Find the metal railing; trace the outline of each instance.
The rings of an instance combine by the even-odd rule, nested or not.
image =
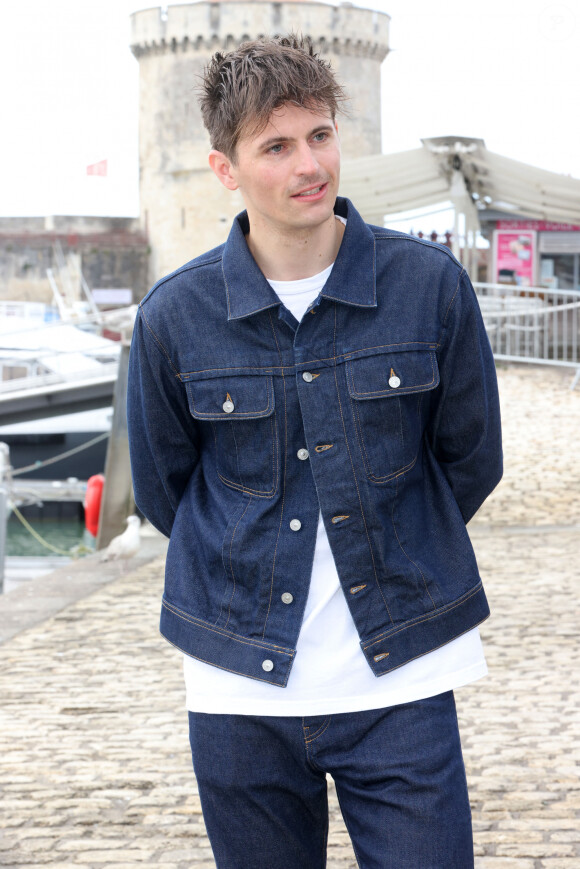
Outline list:
[[[567,290],[554,290],[538,287],[526,288],[502,284],[475,283],[475,289],[494,356],[498,360],[569,367],[577,370],[572,387],[580,380],[580,292]]]

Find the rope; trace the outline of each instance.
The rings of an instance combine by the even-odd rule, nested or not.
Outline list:
[[[111,436],[109,432],[104,432],[92,439],[78,446],[58,455],[41,462],[40,461],[33,464],[11,471],[12,476],[23,474],[52,464],[69,457],[102,441]]]
[[[66,550],[61,549],[53,545],[44,539],[30,524],[15,505],[12,503],[12,509],[19,520],[30,534],[40,543],[46,548],[57,554],[76,558],[79,554],[88,553],[92,551],[87,547],[83,545]]]

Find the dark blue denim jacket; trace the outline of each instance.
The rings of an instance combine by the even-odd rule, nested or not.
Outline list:
[[[465,525],[501,478],[502,466],[499,406],[494,363],[474,291],[464,270],[445,247],[386,229],[366,225],[348,200],[338,199],[335,211],[349,218],[339,254],[320,296],[298,324],[270,287],[246,246],[247,215],[239,215],[225,244],[196,259],[157,283],[139,306],[131,353],[128,400],[130,446],[136,502],[143,514],[170,539],[161,620],[162,635],[189,655],[239,674],[284,687],[291,670],[309,586],[320,508],[341,582],[369,667],[379,676],[450,641],[487,618],[489,610]]]

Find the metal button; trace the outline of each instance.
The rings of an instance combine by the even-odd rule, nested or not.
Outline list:
[[[269,659],[267,659],[262,662],[262,669],[267,672],[269,672],[273,670],[274,666],[273,662]]]
[[[222,406],[225,413],[229,413],[233,412],[234,408],[234,403],[230,400],[229,399],[224,402]]]
[[[313,374],[307,371],[302,374],[303,380],[309,383],[312,382],[313,378]]]
[[[389,383],[390,388],[397,388],[399,387],[401,382],[399,378],[395,375],[394,375],[389,378],[388,384]]]
[[[303,448],[302,448],[298,450],[297,455],[298,459],[302,461],[306,461],[309,457],[309,453],[307,449]]]
[[[292,594],[288,592],[286,592],[281,595],[281,599],[284,604],[290,604],[292,603],[294,599]]]
[[[301,521],[297,519],[292,519],[289,524],[292,531],[298,531],[301,529],[302,525]]]

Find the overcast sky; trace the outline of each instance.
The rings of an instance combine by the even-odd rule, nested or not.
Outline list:
[[[456,134],[484,138],[488,149],[547,169],[580,177],[578,86],[580,79],[580,14],[578,1],[522,0],[371,0],[354,4],[380,10],[391,15],[391,51],[383,67],[384,152],[393,152],[418,147],[422,137]],[[117,0],[0,0],[3,40],[0,55],[0,114],[4,134],[0,137],[0,215],[90,214],[137,215],[138,150],[137,141],[138,64],[129,51],[129,12],[152,4]],[[108,159],[108,178],[87,177],[86,165]]]

